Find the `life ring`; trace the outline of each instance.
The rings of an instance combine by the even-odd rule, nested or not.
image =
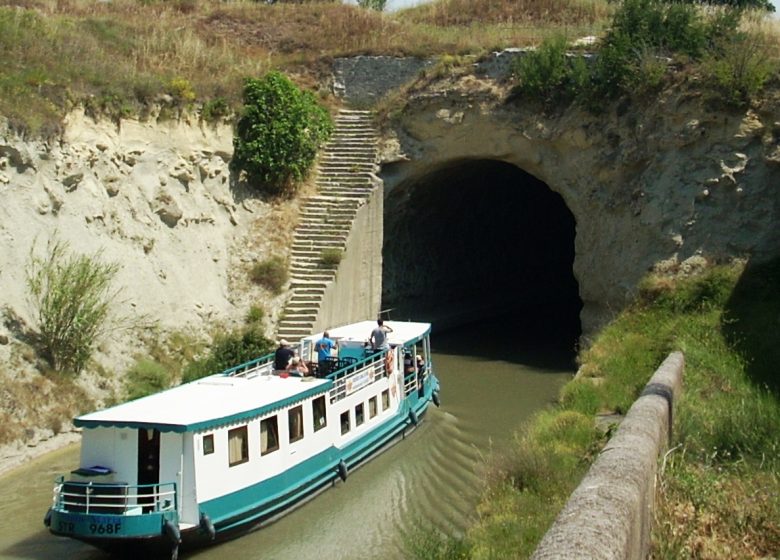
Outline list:
[[[385,356],[385,368],[388,375],[392,373],[393,369],[394,361],[394,352],[390,349]]]

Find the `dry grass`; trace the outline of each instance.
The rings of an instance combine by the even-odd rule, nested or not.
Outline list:
[[[605,20],[609,15],[609,7],[607,3],[594,0],[443,0],[423,5],[403,13],[401,17],[415,23],[427,24],[442,27],[458,26],[534,24],[540,26],[555,26],[559,27],[589,25]]]
[[[35,374],[15,378],[3,372],[0,376],[2,383],[0,387],[0,445],[23,439],[28,441],[31,436],[30,432],[32,428],[50,429],[54,434],[60,433],[70,419],[89,408],[91,404],[84,390],[71,380],[55,374],[51,377],[41,374]]]
[[[571,36],[598,33],[608,12],[602,0],[587,3],[576,0],[546,0],[542,2],[519,2],[487,0],[448,0],[396,14],[385,14],[335,2],[269,5],[253,2],[206,3],[201,0],[144,3],[128,0],[95,3],[85,0],[0,0],[0,47],[8,64],[0,66],[0,113],[24,129],[57,131],[61,117],[75,104],[84,104],[95,114],[107,114],[118,117],[144,113],[144,106],[160,102],[162,93],[176,109],[195,100],[200,103],[219,99],[234,108],[238,106],[244,77],[259,76],[271,69],[282,69],[303,86],[318,90],[329,72],[332,57],[366,54],[404,55],[475,54],[507,47],[538,43],[545,35],[562,30]]]

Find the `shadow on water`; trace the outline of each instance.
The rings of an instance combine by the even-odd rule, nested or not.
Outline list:
[[[767,387],[776,397],[780,397],[780,378],[777,374],[777,365],[780,361],[780,293],[777,288],[780,284],[780,258],[770,262],[757,265],[748,264],[734,289],[726,307],[722,327],[730,345],[741,353],[748,362],[747,372],[752,381],[758,385]]]
[[[51,560],[56,557],[65,560],[109,560],[112,556],[91,546],[64,538],[53,537],[47,530],[42,529],[35,533],[23,538],[0,551],[0,558],[6,559],[35,560]]]
[[[479,320],[478,330],[472,323],[440,331],[433,324],[432,344],[434,351],[454,355],[465,355],[483,357],[487,359],[504,361],[545,370],[557,371],[576,368],[576,360],[578,340],[581,333],[579,318],[580,303],[577,297],[570,301],[560,301],[552,305],[523,306],[492,318]],[[479,333],[478,337],[473,336],[475,332]]]

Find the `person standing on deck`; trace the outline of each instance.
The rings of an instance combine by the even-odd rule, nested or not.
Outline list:
[[[329,332],[325,331],[321,339],[318,340],[315,345],[315,349],[318,354],[318,367],[320,374],[325,374],[329,373],[330,365],[329,358],[331,358],[331,350],[336,347],[336,343],[331,339],[329,337]]]
[[[389,347],[387,340],[387,333],[393,332],[393,329],[383,324],[383,320],[381,318],[377,320],[377,326],[371,333],[369,338],[372,348],[375,352],[388,349]]]

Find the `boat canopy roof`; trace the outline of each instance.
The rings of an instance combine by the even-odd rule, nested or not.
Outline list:
[[[388,343],[393,346],[417,342],[431,332],[431,323],[395,321],[385,320],[383,324],[393,330],[387,334]],[[377,321],[363,321],[339,327],[335,327],[328,330],[330,337],[334,339],[364,342],[368,340],[373,329],[377,327]],[[316,342],[321,337],[323,333],[317,333],[304,339]]]
[[[76,426],[88,428],[103,427],[124,427],[150,429],[157,429],[164,432],[180,432],[205,430],[260,416],[329,390],[334,382],[324,379],[268,376],[234,377],[217,374],[146,397],[110,408],[80,416],[73,421]]]

